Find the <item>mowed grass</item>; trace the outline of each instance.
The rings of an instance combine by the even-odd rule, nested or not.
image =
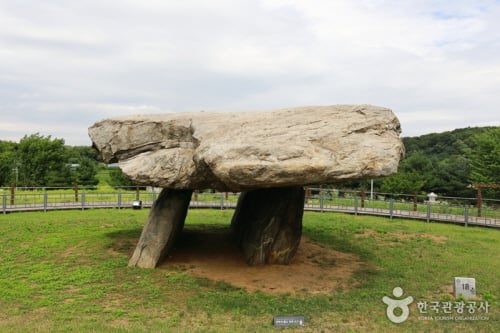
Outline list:
[[[317,332],[500,332],[500,230],[494,230],[424,222],[332,213],[304,213],[304,235],[339,251],[358,255],[363,262],[362,268],[347,281],[346,286],[323,295],[315,295],[307,293],[274,295],[257,292],[250,293],[243,289],[225,282],[193,277],[180,266],[158,269],[127,268],[128,256],[141,232],[148,210],[103,210],[53,211],[45,213],[14,213],[0,216],[0,332],[271,332],[284,330],[272,327],[272,317],[280,315],[302,315],[306,317],[306,326],[299,328],[291,328],[284,331]],[[450,294],[454,276],[475,277],[480,302],[489,302],[488,320],[420,320],[416,301],[456,301]],[[387,318],[382,297],[391,295],[395,286],[403,288],[405,296],[410,295],[414,298],[409,319],[402,324],[393,324]],[[189,210],[185,228],[228,228],[233,210]]]

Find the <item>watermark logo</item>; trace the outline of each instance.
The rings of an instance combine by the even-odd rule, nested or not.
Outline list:
[[[387,308],[386,312],[388,319],[394,323],[401,323],[407,320],[409,315],[409,306],[413,301],[413,297],[411,296],[398,300],[387,296],[383,296],[382,301],[387,304]],[[395,287],[393,290],[393,297],[400,298],[403,294],[403,289],[399,287]],[[396,309],[400,309],[401,312],[398,316],[395,312]]]
[[[418,300],[416,303],[416,309],[419,315],[418,320],[433,321],[482,321],[489,320],[490,305],[487,300],[466,300],[460,299],[455,301],[448,300],[444,301],[436,301]],[[381,299],[387,306],[386,313],[388,319],[392,322],[397,324],[405,322],[408,318],[410,313],[409,305],[414,302],[414,298],[410,295],[403,299],[403,289],[399,287],[395,287],[392,293],[395,298],[385,296]]]
[[[417,309],[419,313],[418,320],[433,321],[449,321],[453,320],[458,321],[484,321],[489,320],[489,311],[490,305],[487,300],[480,301],[478,300],[471,300],[465,301],[461,300],[453,301],[429,301],[421,300],[417,302]]]

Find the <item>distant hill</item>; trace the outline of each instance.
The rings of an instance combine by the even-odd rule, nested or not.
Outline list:
[[[439,133],[434,133],[413,137],[406,137],[402,138],[406,151],[406,157],[402,160],[397,174],[377,181],[379,191],[391,193],[425,193],[434,192],[442,196],[475,197],[476,191],[468,186],[472,183],[500,183],[500,127],[470,127]],[[491,198],[499,199],[500,190],[485,190],[484,194]]]
[[[419,151],[428,156],[434,156],[440,158],[448,158],[454,155],[462,155],[468,149],[474,149],[475,146],[473,138],[477,135],[491,129],[497,128],[499,127],[469,127],[438,133],[434,133],[413,137],[403,137],[402,139],[404,143],[407,155],[411,154],[416,151]]]

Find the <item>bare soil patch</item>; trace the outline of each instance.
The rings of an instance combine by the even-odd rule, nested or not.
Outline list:
[[[77,249],[78,249],[82,247],[87,244],[88,241],[84,240],[68,248],[61,253],[61,257],[64,258],[66,258],[75,253]]]
[[[289,265],[274,265],[248,266],[232,239],[228,229],[200,229],[192,228],[184,231],[171,255],[160,267],[160,269],[168,269],[180,267],[194,276],[206,278],[217,281],[223,281],[237,287],[244,288],[249,292],[260,291],[268,293],[287,293],[306,292],[314,294],[323,293],[331,293],[337,289],[343,289],[352,285],[352,279],[354,272],[362,268],[364,264],[357,255],[336,251],[331,248],[303,237],[297,254]]]

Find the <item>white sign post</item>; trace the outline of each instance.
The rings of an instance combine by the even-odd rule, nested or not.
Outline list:
[[[454,277],[454,296],[457,297],[461,296],[465,299],[472,299],[476,298],[476,289],[475,278],[458,277]]]

